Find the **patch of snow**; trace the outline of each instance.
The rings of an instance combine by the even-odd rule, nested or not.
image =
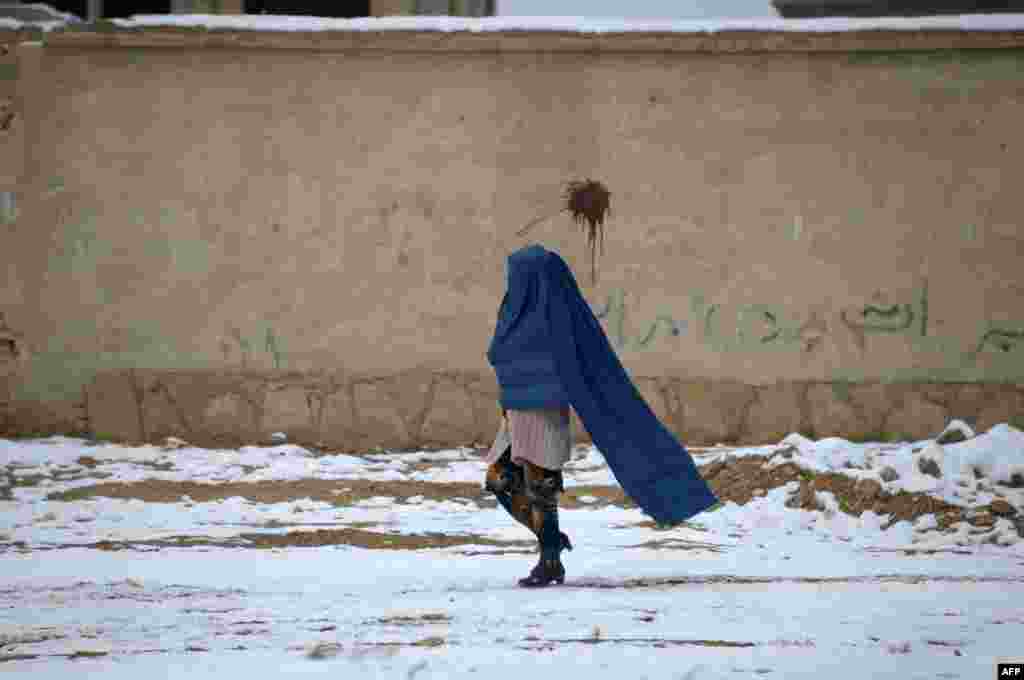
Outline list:
[[[383,507],[388,508],[393,507],[396,503],[396,499],[393,497],[377,496],[360,500],[356,505],[366,507]]]
[[[961,439],[971,439],[977,435],[973,428],[962,420],[954,419],[944,429],[936,439],[937,443],[948,443],[944,440],[948,437],[952,438],[957,436],[957,434],[962,435]]]
[[[64,26],[70,23],[81,23],[82,19],[73,14],[62,12],[50,5],[43,3],[11,3],[0,3],[0,29],[20,30],[33,28],[48,31]]]
[[[264,447],[242,447],[239,451],[240,454],[261,455],[272,457],[293,456],[310,457],[314,456],[313,452],[298,445],[280,444],[274,446]],[[283,433],[275,433],[275,439],[277,435]]]
[[[451,461],[470,460],[476,458],[473,448],[459,448],[434,451],[420,451],[412,452],[369,455],[365,458],[381,462],[399,462],[404,464],[425,463],[433,463]]]
[[[988,479],[998,483],[1007,484],[1013,482],[1015,475],[1024,481],[1024,432],[1006,424],[999,424],[982,434],[963,442],[945,445],[944,450],[954,476],[973,479],[975,470]]]
[[[66,633],[56,626],[43,626],[12,624],[0,624],[0,648],[7,646],[28,644],[67,637]]]
[[[408,478],[416,481],[435,482],[471,482],[478,483],[482,481],[486,471],[486,467],[482,461],[459,461],[451,462],[447,466],[435,468],[413,473]]]
[[[815,451],[816,442],[798,433],[791,433],[784,438],[779,442],[780,446],[795,448],[799,453],[804,454]]]

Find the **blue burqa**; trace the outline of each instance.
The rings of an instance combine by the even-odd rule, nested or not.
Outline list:
[[[718,501],[683,445],[655,416],[620,363],[603,329],[579,289],[570,268],[559,255],[535,244],[517,251],[508,257],[508,288],[499,313],[495,334],[487,354],[498,375],[504,408],[554,408],[571,404],[624,490],[648,514],[660,523],[678,523],[711,507]],[[541,386],[524,391],[524,386],[532,384]]]

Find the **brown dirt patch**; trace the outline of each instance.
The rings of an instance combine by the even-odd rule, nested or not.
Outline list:
[[[725,648],[748,648],[761,646],[765,643],[759,643],[740,641],[690,639],[642,638],[611,638],[607,637],[540,639],[529,635],[523,640],[530,643],[522,648],[538,651],[550,651],[560,645],[571,644],[611,644],[661,648],[691,646]]]
[[[374,549],[411,550],[442,548],[465,545],[519,548],[515,552],[534,552],[527,549],[537,545],[535,540],[501,541],[477,535],[453,535],[436,533],[418,534],[397,534],[373,532],[348,527],[307,531],[294,531],[283,534],[242,533],[232,537],[214,538],[199,536],[177,536],[145,541],[100,541],[95,543],[60,546],[64,548],[90,548],[107,551],[133,550],[143,547],[199,547],[208,546],[242,548],[316,547],[335,545],[346,545]]]
[[[867,510],[890,515],[893,522],[904,520],[912,521],[923,515],[935,514],[942,529],[964,518],[963,509],[921,493],[900,492],[893,494],[883,491],[880,484],[872,480],[857,480],[835,473],[818,474],[803,469],[792,463],[787,463],[770,468],[761,467],[769,458],[758,456],[716,462],[705,466],[701,472],[721,500],[744,504],[754,498],[754,490],[761,489],[766,491],[791,482],[799,482],[800,487],[787,503],[788,507],[810,510],[819,509],[815,496],[817,491],[828,491],[834,494],[842,511],[857,516]]]
[[[913,521],[922,515],[935,514],[940,528],[944,529],[965,518],[963,509],[922,493],[910,493],[901,491],[895,494],[880,491],[877,484],[872,484],[867,480],[858,481],[836,474],[817,475],[812,481],[803,481],[790,506],[811,509],[816,508],[815,491],[829,491],[835,495],[843,512],[857,516],[869,509],[878,514],[891,515],[890,523],[904,520]]]
[[[67,658],[71,659],[84,658],[92,658],[108,656],[109,652],[104,651],[84,650],[79,650],[67,655]]]
[[[384,481],[303,479],[303,480],[211,483],[159,480],[145,480],[131,483],[109,482],[49,494],[46,499],[71,502],[96,497],[135,499],[153,503],[178,503],[184,495],[196,502],[210,502],[238,496],[257,503],[281,503],[303,498],[326,502],[339,507],[349,506],[371,497],[394,497],[400,504],[415,496],[437,501],[460,499],[472,500],[482,507],[496,507],[496,502],[491,494],[482,490],[481,483],[462,482]],[[636,507],[620,487],[594,486],[570,487],[561,497],[560,507],[569,508],[615,506]],[[585,504],[578,499],[584,496],[596,497],[597,501]]]
[[[343,508],[374,496],[394,497],[399,504],[415,496],[438,501],[465,499],[475,501],[481,508],[494,508],[496,504],[492,496],[474,482],[380,481],[306,479],[285,481],[206,483],[181,481],[147,480],[130,483],[106,482],[48,495],[48,500],[73,501],[99,496],[167,503],[179,503],[182,496],[188,496],[196,502],[208,502],[237,496],[259,503],[277,503],[309,498]],[[744,505],[761,493],[797,481],[800,487],[788,503],[791,508],[816,509],[815,491],[830,491],[836,496],[843,511],[856,516],[866,510],[891,516],[893,521],[910,520],[928,514],[936,514],[941,530],[966,518],[962,509],[921,493],[885,493],[877,482],[866,480],[858,481],[836,473],[816,474],[789,463],[767,468],[762,466],[770,459],[762,456],[725,460],[703,465],[700,471],[721,500]],[[560,506],[565,509],[615,507],[637,507],[619,486],[570,486],[560,499]],[[988,520],[987,514],[969,521],[981,524]],[[579,501],[584,496],[594,497],[595,501],[588,503]],[[636,525],[656,529],[652,521]],[[305,536],[295,541],[317,541]],[[345,540],[335,542],[356,545]]]
[[[813,473],[803,470],[793,463],[788,463],[771,468],[764,468],[763,464],[770,459],[760,456],[750,456],[711,463],[700,468],[700,472],[722,502],[731,501],[741,505],[747,503],[754,498],[754,492],[759,489],[766,491],[791,482],[813,477]]]
[[[257,534],[241,534],[240,537],[249,540],[254,547],[268,548],[302,546],[346,545],[376,549],[413,550],[432,548],[441,548],[464,545],[523,546],[532,546],[536,541],[503,541],[472,535],[454,535],[434,533],[412,535],[402,534],[387,534],[348,528],[338,528],[299,532],[291,532],[281,535]]]
[[[581,486],[567,487],[565,492],[561,496],[559,500],[559,507],[570,509],[583,508],[598,508],[613,505],[618,507],[631,508],[637,507],[635,502],[625,494],[620,486],[605,486],[583,485]],[[591,496],[598,500],[589,503],[581,502],[580,497]]]
[[[473,483],[443,483],[412,481],[387,481],[303,479],[305,480],[215,483],[156,480],[146,480],[129,483],[106,483],[50,494],[48,500],[75,501],[99,496],[103,497],[141,500],[154,503],[179,503],[182,496],[189,496],[194,502],[209,502],[237,496],[258,503],[279,503],[304,498],[330,503],[336,506],[348,506],[367,498],[378,496],[395,497],[400,503],[415,495],[438,501],[460,498],[478,499],[482,496],[481,485]]]

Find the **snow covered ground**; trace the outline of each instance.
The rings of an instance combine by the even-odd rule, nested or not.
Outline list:
[[[229,671],[267,679],[286,673],[342,673],[345,678],[519,677],[525,670],[553,677],[584,665],[593,678],[762,678],[816,677],[991,678],[996,660],[1020,658],[1024,625],[1024,433],[1003,424],[979,435],[954,422],[950,443],[855,444],[834,438],[812,441],[795,434],[769,446],[693,450],[702,468],[739,460],[764,460],[764,470],[793,463],[809,476],[830,474],[876,482],[886,494],[915,493],[964,510],[958,522],[941,524],[931,513],[903,522],[869,510],[854,517],[832,493],[818,491],[816,511],[788,507],[798,481],[763,490],[742,506],[730,501],[675,528],[657,528],[637,509],[616,500],[614,480],[597,449],[579,446],[566,472],[567,504],[559,516],[576,549],[562,555],[569,575],[564,586],[529,592],[514,585],[535,561],[532,537],[478,490],[485,468],[473,449],[379,454],[343,452],[321,455],[290,444],[216,451],[184,445],[130,447],[58,437],[29,441],[0,440],[0,671],[46,678],[85,672],[110,677],[206,677]]]

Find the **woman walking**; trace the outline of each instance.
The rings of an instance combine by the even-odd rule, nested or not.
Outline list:
[[[603,330],[580,291],[570,268],[558,254],[533,244],[509,255],[507,288],[487,356],[497,375],[503,417],[502,426],[486,459],[489,464],[485,485],[512,516],[534,532],[540,543],[540,559],[529,575],[518,582],[525,587],[540,587],[565,581],[561,552],[572,547],[568,538],[559,528],[557,507],[559,495],[564,490],[561,469],[571,456],[569,406],[575,410],[622,487],[657,522],[676,523],[700,513],[718,502],[686,450],[649,409],[620,363]]]

